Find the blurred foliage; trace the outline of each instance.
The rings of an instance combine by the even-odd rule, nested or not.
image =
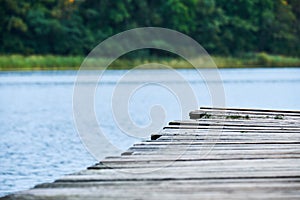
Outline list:
[[[209,53],[217,55],[236,56],[251,52],[266,52],[270,54],[280,54],[300,57],[300,0],[155,0],[47,0],[0,0],[0,54],[22,54],[26,55],[39,54],[74,55],[85,55],[100,42],[112,35],[136,27],[152,26],[170,28],[187,34],[199,42]],[[150,50],[142,54],[156,54]]]

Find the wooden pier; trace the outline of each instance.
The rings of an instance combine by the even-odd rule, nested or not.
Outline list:
[[[254,109],[212,108],[204,107],[190,113],[190,120],[170,122],[162,131],[151,135],[148,140],[135,144],[120,156],[108,157],[94,166],[74,174],[68,175],[52,183],[41,184],[30,190],[4,197],[4,199],[85,199],[227,199],[300,199],[300,111],[259,110]]]

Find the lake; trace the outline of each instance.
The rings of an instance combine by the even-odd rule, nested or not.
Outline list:
[[[73,92],[77,71],[43,71],[41,72],[0,72],[0,196],[17,191],[28,189],[39,183],[50,182],[65,174],[74,172],[86,168],[98,161],[90,154],[82,143],[77,132],[73,114]],[[126,122],[132,120],[134,125],[142,129],[151,123],[150,111],[153,105],[163,106],[165,115],[161,123],[165,126],[169,120],[181,119],[183,115],[188,117],[188,113],[182,113],[181,99],[160,84],[151,83],[151,78],[161,76],[166,77],[164,70],[139,70],[134,72],[133,78],[118,83],[119,79],[129,72],[125,70],[106,71],[95,93],[95,113],[102,130],[112,145],[117,148],[119,152],[99,143],[103,156],[115,154],[125,150],[134,142],[146,137],[151,134],[147,131],[141,135],[131,135],[123,134],[119,127],[123,125],[127,132],[133,131],[131,126],[124,124],[116,125],[112,110],[111,96],[116,92],[115,85],[121,85],[121,91],[125,92],[135,84],[147,84],[134,90],[129,100],[120,94],[113,105],[115,114],[124,109],[128,112],[130,119],[125,119],[126,115],[118,116],[121,121]],[[251,69],[219,69],[221,80],[208,80],[213,84],[221,84],[224,88],[224,102],[227,107],[240,107],[300,110],[300,68],[255,68]],[[186,69],[177,71],[186,81],[182,82],[175,78],[167,79],[165,83],[182,90],[188,84],[194,92],[198,105],[205,106],[212,106],[212,97],[206,82],[193,70]]]

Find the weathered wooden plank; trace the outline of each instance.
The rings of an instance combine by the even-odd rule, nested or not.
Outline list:
[[[209,152],[205,151],[201,152],[197,155],[167,155],[169,156],[148,155],[147,157],[143,156],[135,155],[131,155],[131,157],[124,157],[126,156],[120,157],[107,157],[104,161],[104,162],[109,161],[119,162],[128,161],[134,162],[145,161],[149,161],[147,162],[154,161],[170,162],[177,161],[194,161],[215,160],[240,160],[249,159],[247,160],[254,159],[285,159],[283,158],[290,159],[299,159],[300,155],[298,154],[276,154],[244,155],[230,155],[226,154],[218,155],[219,154],[214,155],[210,155]]]
[[[298,123],[285,123],[287,124],[279,123],[266,123],[250,122],[244,123],[246,122],[233,122],[221,121],[217,123],[215,122],[204,122],[196,120],[190,120],[188,121],[175,121],[169,122],[169,125],[184,126],[182,125],[197,126],[224,126],[249,127],[266,127],[268,128],[273,127],[296,128],[294,127],[299,128],[300,126],[300,124]]]
[[[277,110],[272,111],[256,110],[247,110],[229,109],[226,110],[222,109],[216,109],[200,108],[200,109],[192,111],[190,111],[194,113],[199,112],[223,113],[228,115],[235,114],[239,114],[246,115],[244,114],[258,115],[264,115],[273,116],[280,115],[290,117],[298,117],[300,116],[300,112],[298,111],[290,112]]]
[[[228,179],[209,179],[187,180],[163,180],[160,182],[150,180],[144,181],[132,181],[128,183],[124,181],[110,181],[88,182],[56,182],[49,184],[49,183],[37,185],[36,188],[49,188],[47,187],[56,188],[65,187],[72,188],[76,188],[80,187],[81,188],[93,186],[102,187],[102,186],[129,187],[134,187],[142,185],[145,186],[149,185],[150,186],[163,185],[167,186],[174,185],[179,185],[183,186],[185,185],[191,187],[200,184],[200,187],[220,187],[225,185],[223,184],[229,185],[234,188],[238,187],[253,186],[253,184],[257,184],[261,187],[270,186],[270,185],[278,187],[284,185],[286,187],[292,187],[296,186],[300,184],[300,178],[288,178],[290,177],[282,178],[276,178],[272,177],[270,178],[250,178],[242,179],[244,178]],[[286,185],[284,184],[291,183],[291,185]]]
[[[159,150],[161,151],[155,150],[157,151],[135,151],[130,155],[162,155],[167,156],[174,155],[178,155],[178,156],[187,154],[193,156],[197,156],[201,155],[201,152],[205,152],[205,149],[197,151],[188,151],[188,147],[186,151],[175,151],[169,150],[166,148],[164,149]],[[214,155],[221,155],[225,157],[226,156],[232,154],[239,154],[240,156],[244,156],[261,154],[262,151],[260,150],[226,150],[226,153],[224,153],[224,150],[218,151],[211,149],[209,152],[209,156],[207,157],[211,157]],[[275,153],[274,149],[270,150],[265,149],[263,154],[261,155],[272,155],[291,154],[300,154],[300,150],[277,150]]]
[[[210,141],[209,139],[206,141],[188,141],[184,142],[176,141],[172,142],[174,141],[153,140],[145,141],[138,143],[137,143],[132,146],[151,145],[195,145],[204,145],[227,144],[229,145],[234,144],[242,144],[240,145],[247,144],[258,145],[277,144],[296,144],[300,145],[300,141],[298,140],[290,140],[272,141],[259,141],[261,140],[253,141],[218,141],[218,138],[212,138]]]
[[[282,110],[268,109],[264,109],[248,108],[232,108],[228,107],[224,108],[220,107],[208,107],[202,106],[201,105],[200,110],[208,109],[209,110],[217,110],[232,111],[230,110],[235,111],[246,111],[261,112],[265,112],[269,113],[269,112],[286,113],[292,113],[299,114],[300,116],[300,111],[290,110]]]
[[[264,145],[222,145],[217,144],[213,145],[191,145],[187,147],[184,145],[137,145],[128,149],[128,152],[132,152],[130,153],[143,151],[147,152],[148,151],[178,151],[178,149],[183,149],[186,151],[196,151],[207,150],[207,149],[215,151],[220,151],[237,150],[235,151],[244,150],[261,150],[262,152],[265,150],[275,150],[273,151],[280,150],[290,150],[299,151],[300,149],[300,145],[289,145],[291,144],[285,145],[280,144]]]
[[[202,126],[194,125],[196,126],[183,125],[177,126],[179,125],[169,125],[163,128],[166,129],[213,129],[224,130],[228,129],[229,130],[248,131],[258,130],[279,131],[285,132],[288,131],[300,132],[300,127],[292,127],[292,128],[281,126],[283,127],[249,127],[237,126],[239,127],[231,126],[218,126],[212,125],[206,126]]]
[[[85,170],[61,178],[53,183],[39,185],[33,189],[5,197],[5,199],[22,199],[26,200],[45,199],[125,199],[197,199],[201,198],[218,199],[242,199],[246,197],[250,199],[300,199],[300,111],[286,111],[262,109],[216,108],[201,107],[200,110],[192,111],[189,115],[196,120],[173,121],[161,131],[152,135],[150,140],[145,140],[134,145],[120,156],[107,157],[97,164]]]
[[[114,168],[112,169],[129,168],[127,167],[134,168],[138,167],[147,168],[152,168],[168,166],[170,170],[173,167],[191,166],[195,166],[205,168],[220,166],[224,168],[234,166],[238,167],[238,166],[250,168],[254,167],[265,166],[269,166],[270,168],[274,167],[285,166],[295,167],[299,166],[299,159],[294,159],[287,158],[285,159],[261,159],[239,160],[193,160],[195,161],[176,160],[175,162],[159,161],[135,161],[137,162],[124,160],[120,161],[120,160],[116,162],[112,160],[107,159],[91,167],[91,169],[101,169],[107,167]]]
[[[242,140],[240,139],[246,140],[250,139],[255,141],[265,139],[271,139],[275,140],[284,139],[299,139],[300,135],[300,134],[283,134],[279,133],[275,134],[271,133],[269,134],[267,133],[259,135],[255,134],[247,133],[246,135],[245,133],[239,134],[235,134],[229,133],[231,134],[218,133],[214,133],[210,134],[210,133],[205,134],[201,134],[193,133],[195,134],[190,134],[186,133],[188,134],[182,136],[178,136],[178,134],[152,134],[151,136],[151,140],[180,140],[212,140],[210,139],[219,140]]]
[[[227,185],[223,184],[216,184],[212,185],[202,184],[199,182],[191,180],[182,182],[176,181],[148,182],[145,184],[141,185],[137,183],[131,182],[125,185],[123,184],[114,186],[114,184],[108,185],[92,185],[91,187],[75,188],[63,188],[65,187],[48,189],[40,188],[35,190],[29,191],[26,199],[38,199],[36,198],[45,197],[42,199],[55,199],[59,197],[62,199],[80,199],[84,198],[89,199],[96,199],[100,198],[109,199],[167,199],[199,199],[199,197],[206,199],[217,199],[221,197],[224,199],[287,199],[297,199],[299,196],[299,185],[296,183],[290,184],[287,188],[286,184],[275,184],[270,183],[269,185],[256,183],[254,187],[249,184],[241,184],[241,185],[232,183]],[[15,195],[13,199],[25,199],[21,194],[19,195]]]
[[[191,119],[200,119],[204,118],[205,119],[209,118],[230,119],[241,119],[245,120],[256,119],[268,119],[281,120],[285,119],[294,120],[299,120],[300,115],[298,114],[294,114],[272,113],[256,112],[244,111],[246,112],[236,111],[228,111],[208,110],[196,110],[191,112],[190,111],[189,115]]]
[[[219,145],[217,144],[212,146],[210,145],[194,145],[186,147],[185,145],[178,145],[166,146],[150,145],[146,145],[130,147],[128,150],[133,152],[136,151],[155,151],[159,150],[163,151],[166,150],[170,150],[170,151],[184,148],[188,151],[199,151],[202,149],[208,149],[208,148],[216,151],[221,150],[219,151],[236,150],[262,150],[260,151],[271,149],[275,151],[278,150],[289,150],[294,149],[292,150],[299,151],[300,149],[300,145],[293,145],[295,146],[289,145],[266,145],[262,146],[254,145]]]
[[[164,130],[153,134],[155,134],[167,136],[193,136],[214,135],[223,135],[235,137],[240,135],[245,137],[250,135],[253,136],[274,136],[278,135],[287,136],[299,136],[300,132],[293,132],[273,131],[275,132],[269,131],[259,131],[261,130],[255,131],[245,131],[227,130],[223,131],[217,130],[209,130],[203,129],[205,130],[197,129],[164,129]]]
[[[192,120],[192,121],[211,122],[219,123],[226,122],[230,122],[237,123],[241,122],[246,123],[266,123],[277,124],[275,123],[284,124],[295,123],[299,123],[299,119],[297,118],[287,118],[283,119],[265,118],[250,118],[246,119],[242,117],[240,118],[233,118],[235,119],[227,118],[205,118],[194,119],[182,120],[172,120],[175,121],[188,121]],[[222,117],[227,116],[225,115],[219,115]],[[243,116],[242,114],[241,116]]]
[[[174,169],[173,173],[168,173],[168,167],[164,167],[157,170],[152,170],[140,168],[128,169],[124,170],[123,173],[119,170],[114,169],[92,170],[81,171],[81,172],[75,175],[68,175],[56,181],[60,182],[81,182],[85,181],[89,182],[110,181],[114,180],[123,181],[135,181],[139,180],[141,181],[150,180],[154,181],[167,180],[187,180],[210,179],[215,179],[225,178],[229,179],[240,178],[271,178],[269,177],[281,178],[285,177],[292,178],[299,178],[300,169],[299,168],[284,170],[269,170],[270,166],[265,169],[252,170],[243,167],[241,168],[228,168],[221,170],[207,169],[207,170],[195,167],[193,168],[180,168]]]
[[[169,154],[184,154],[182,153],[193,155],[205,154],[209,152],[210,154],[214,154],[220,152],[231,152],[235,154],[238,154],[243,155],[244,152],[251,151],[259,153],[272,151],[275,152],[291,151],[293,154],[300,152],[300,148],[294,148],[291,150],[291,147],[279,148],[261,146],[255,147],[245,147],[241,146],[237,147],[217,148],[214,146],[205,146],[207,147],[199,146],[193,146],[187,147],[183,146],[183,147],[179,146],[173,147],[175,146],[161,146],[141,147],[137,146],[139,147],[133,147],[128,149],[127,153],[121,155],[144,154],[158,154],[162,155]],[[182,148],[179,151],[178,148]]]
[[[265,149],[275,149],[273,150],[280,149],[289,149],[298,150],[300,146],[299,144],[270,144],[266,145],[250,144],[232,144],[211,143],[205,144],[207,143],[199,144],[195,144],[187,146],[179,143],[176,143],[172,145],[164,144],[159,144],[153,145],[151,144],[147,145],[141,144],[136,144],[132,147],[129,148],[129,150],[133,149],[148,149],[152,150],[163,149],[171,149],[169,150],[176,149],[180,149],[197,150],[206,149],[224,150],[238,149],[236,150],[243,149],[261,149],[262,151]]]
[[[173,134],[160,134],[158,138],[154,140],[208,140],[211,138],[213,138],[221,140],[267,140],[292,139],[290,140],[296,139],[300,139],[300,134],[298,133],[288,133],[284,134],[280,133],[273,134],[275,133],[266,133],[262,134],[252,133],[235,133],[237,134],[229,133],[209,133],[205,134],[193,133],[187,133],[183,135]]]
[[[228,133],[268,133],[285,133],[283,134],[290,133],[300,133],[298,130],[294,131],[295,130],[287,130],[283,131],[281,130],[255,129],[224,129],[216,127],[199,129],[186,128],[182,127],[180,128],[174,128],[168,129],[170,128],[165,128],[159,133],[173,133],[182,134],[189,133],[187,134],[194,133],[207,133],[205,134],[214,133],[222,133],[222,134],[227,132]]]
[[[233,113],[229,115],[222,113],[210,113],[204,112],[202,113],[190,113],[190,119],[195,120],[206,119],[210,119],[215,120],[217,119],[221,121],[232,120],[246,120],[250,121],[252,120],[254,121],[271,119],[273,120],[280,121],[287,120],[287,122],[290,122],[299,121],[299,117],[297,116],[288,116],[276,115],[272,116],[266,115],[260,114],[262,115],[250,114],[237,114]]]
[[[247,131],[243,130],[244,131],[238,130],[224,130],[212,129],[214,130],[208,129],[165,129],[157,133],[152,134],[150,138],[152,139],[150,140],[155,140],[161,137],[162,136],[172,136],[174,137],[179,136],[183,137],[187,136],[196,137],[211,136],[209,137],[216,136],[232,136],[230,137],[234,138],[237,136],[243,136],[248,137],[246,136],[257,137],[278,137],[278,135],[282,135],[284,137],[297,137],[300,133],[300,132],[296,131],[284,131],[286,132],[275,130],[277,131],[263,130],[249,130]]]

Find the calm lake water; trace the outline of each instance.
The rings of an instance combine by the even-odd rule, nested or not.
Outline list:
[[[93,164],[98,161],[90,155],[81,142],[77,133],[73,117],[72,100],[76,71],[61,71],[57,72],[46,71],[42,72],[0,72],[0,192],[0,196],[17,191],[27,189],[39,183],[50,182],[65,174],[75,172]],[[223,69],[219,71],[221,76],[225,94],[225,102],[227,107],[243,107],[300,110],[300,68],[270,68],[266,69]],[[149,111],[153,105],[161,105],[165,110],[166,116],[163,123],[176,119],[181,119],[181,108],[175,95],[160,85],[150,84],[139,89],[134,93],[128,104],[128,111],[132,120],[139,127],[147,126],[151,121]],[[120,70],[107,71],[96,93],[95,109],[97,117],[103,130],[121,151],[126,150],[138,138],[120,137],[119,130],[114,121],[111,110],[110,97],[117,82],[127,71]],[[192,70],[179,70],[178,72],[187,80],[195,92],[199,105],[206,106],[212,105],[211,97],[205,82]],[[135,71],[134,83],[143,83],[166,72],[158,70]],[[111,155],[117,153],[103,146],[103,155]],[[186,83],[168,81],[179,88]],[[125,82],[123,86],[125,91],[130,82]],[[212,80],[216,85],[219,80]],[[183,113],[187,118],[189,113]]]

